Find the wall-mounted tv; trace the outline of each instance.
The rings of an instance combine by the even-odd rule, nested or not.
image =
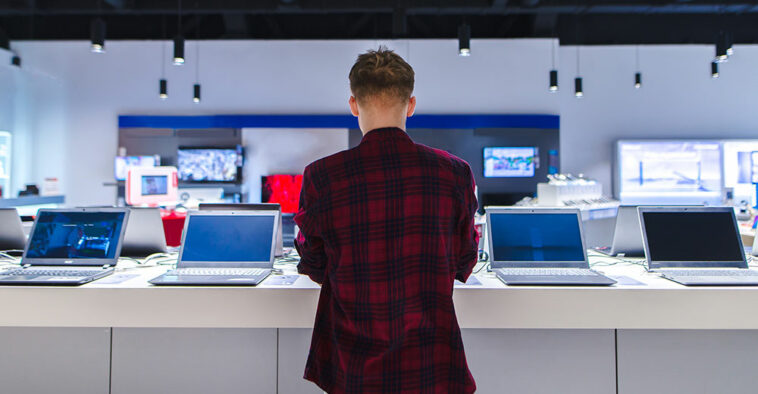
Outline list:
[[[716,205],[721,203],[722,195],[722,174],[721,141],[671,140],[655,140],[641,141],[627,140],[618,142],[616,159],[618,195],[622,203],[629,204],[703,204]]]
[[[160,156],[156,155],[152,155],[150,156],[117,156],[114,161],[114,176],[117,181],[122,181],[126,180],[127,174],[129,167],[154,167],[160,165]]]
[[[178,176],[180,181],[189,182],[217,182],[236,183],[241,181],[241,170],[243,163],[243,150],[241,146],[221,148],[197,147],[180,147],[177,156],[177,162]]]
[[[490,178],[503,177],[501,178],[518,177],[531,177],[535,176],[535,167],[537,147],[485,147],[483,151],[484,167],[484,177]]]
[[[299,199],[302,186],[302,175],[295,175],[279,174],[275,175],[262,176],[261,194],[261,201],[264,203],[279,203],[283,213],[296,213],[299,206]]]

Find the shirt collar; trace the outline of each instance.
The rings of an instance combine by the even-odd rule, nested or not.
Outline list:
[[[374,129],[365,134],[362,139],[361,143],[373,141],[379,141],[389,139],[394,139],[396,138],[410,140],[410,138],[407,133],[403,130],[399,128],[395,127],[388,127],[386,128],[380,128]]]

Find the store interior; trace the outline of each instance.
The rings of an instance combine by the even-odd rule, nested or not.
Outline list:
[[[294,1],[279,1],[268,11],[241,10],[238,4],[186,6],[176,27],[176,4],[144,10],[134,1],[101,0],[69,9],[48,4],[0,5],[0,209],[15,209],[8,222],[0,211],[0,233],[20,222],[30,240],[44,210],[104,209],[105,214],[151,207],[159,214],[141,237],[144,256],[111,256],[117,264],[112,274],[74,287],[0,283],[0,299],[9,309],[0,318],[0,347],[12,350],[0,360],[0,376],[15,392],[54,393],[55,378],[30,382],[18,374],[36,366],[66,382],[64,393],[241,392],[322,393],[302,378],[320,287],[298,271],[294,241],[304,168],[316,160],[360,145],[363,135],[347,104],[351,94],[347,74],[359,53],[385,46],[404,58],[415,70],[416,111],[405,132],[414,141],[458,156],[470,165],[477,187],[477,224],[482,235],[478,261],[470,281],[455,284],[454,299],[472,372],[482,393],[503,393],[503,376],[516,393],[755,393],[754,371],[758,343],[758,319],[750,312],[758,303],[758,282],[740,286],[687,286],[655,273],[644,216],[645,209],[701,209],[729,216],[727,229],[739,245],[736,268],[754,268],[758,262],[756,231],[758,204],[758,53],[755,6],[736,2],[666,2],[651,4],[556,5],[549,1],[489,1],[439,6],[431,28],[423,29],[428,8],[416,5],[340,12],[343,18],[373,18],[374,33],[358,24],[351,38],[313,21],[313,32],[296,29],[299,19],[324,16]],[[279,204],[272,231],[265,233],[271,253],[271,269],[253,286],[167,286],[151,282],[179,264],[192,216],[203,217],[203,204],[263,204]],[[507,230],[489,221],[492,215],[507,215],[522,209],[575,211],[584,262],[614,281],[610,286],[513,285],[496,275],[495,240]],[[0,269],[26,267],[31,242],[25,238],[19,246],[0,251]],[[684,235],[681,255],[703,252],[692,227],[673,221],[665,230]],[[633,232],[641,245],[633,251],[608,255],[623,231]],[[248,15],[246,33],[216,33],[218,19],[233,27],[236,13]],[[44,24],[62,23],[67,14],[82,27],[54,32]],[[126,28],[138,18],[162,23],[162,28]],[[382,27],[407,16],[410,25],[390,34]],[[109,236],[122,241],[135,213]],[[18,345],[27,339],[47,344],[33,351]],[[232,248],[209,235],[206,248]],[[526,35],[518,26],[528,16],[535,29]],[[250,19],[259,11],[271,19]],[[438,33],[448,23],[456,30]],[[553,238],[569,239],[569,231]]]

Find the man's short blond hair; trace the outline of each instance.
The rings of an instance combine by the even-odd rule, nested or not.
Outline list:
[[[373,99],[377,99],[387,102],[399,102],[406,103],[413,93],[415,78],[414,70],[403,58],[385,47],[381,46],[376,50],[371,50],[359,55],[349,74],[350,86],[353,95],[360,104]]]

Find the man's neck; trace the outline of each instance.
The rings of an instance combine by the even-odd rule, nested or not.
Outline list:
[[[405,119],[402,121],[382,121],[368,122],[362,125],[361,129],[363,134],[364,135],[373,130],[383,128],[397,128],[405,130],[406,124]]]

